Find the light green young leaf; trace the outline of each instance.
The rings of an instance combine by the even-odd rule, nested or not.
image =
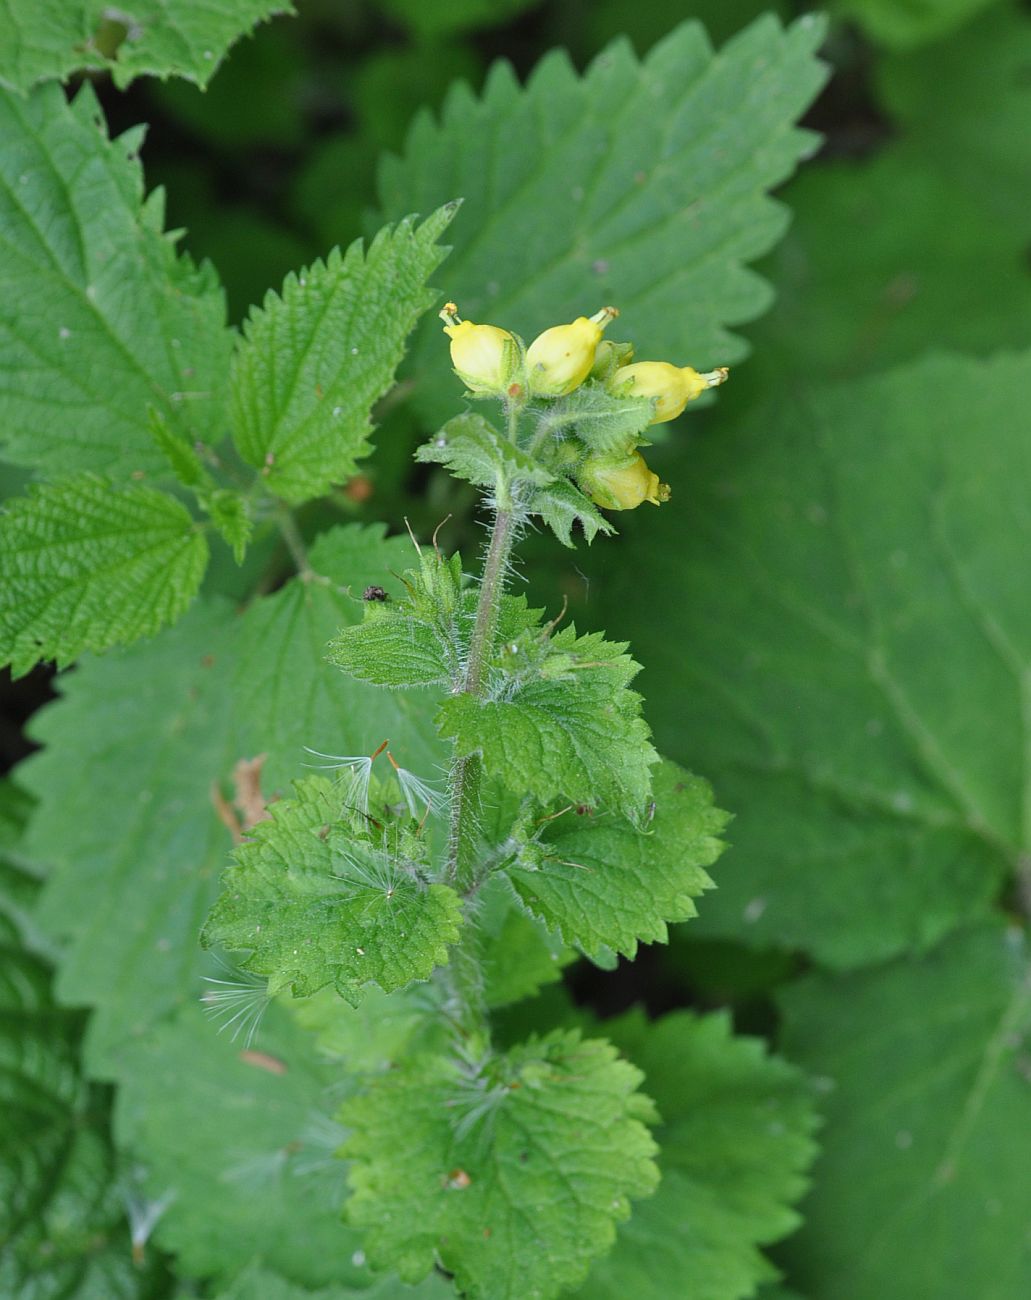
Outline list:
[[[102,0],[5,0],[0,9],[0,82],[23,92],[41,79],[64,78],[78,70],[109,70],[117,87],[123,88],[140,74],[176,75],[205,86],[219,66],[229,47],[255,24],[275,13],[293,13],[290,0],[234,0],[214,6],[201,0],[177,0],[173,7],[161,0],[127,0],[115,7]]]
[[[603,1025],[615,1045],[640,1067],[663,1122],[657,1132],[661,1179],[656,1195],[643,1203],[619,1230],[614,1251],[596,1264],[579,1295],[585,1300],[670,1300],[670,1279],[676,1279],[676,1294],[696,1300],[739,1300],[753,1295],[756,1284],[778,1274],[758,1248],[789,1234],[800,1220],[791,1207],[806,1187],[804,1175],[817,1150],[812,1136],[816,1121],[811,1089],[798,1068],[767,1054],[760,1039],[734,1037],[729,1017],[722,1013],[702,1017],[680,1011],[653,1022],[637,1011]]]
[[[607,642],[599,633],[578,637],[572,625],[548,638],[540,631],[530,631],[500,652],[490,670],[490,693],[486,699],[463,693],[449,696],[440,707],[437,720],[442,734],[455,742],[459,756],[481,753],[486,771],[509,788],[530,794],[546,804],[556,799],[605,807],[632,819],[642,819],[650,790],[650,766],[657,757],[649,741],[649,729],[640,716],[641,697],[627,687],[640,668],[625,652],[627,644]]]
[[[574,484],[564,479],[556,479],[554,483],[538,489],[531,495],[529,507],[532,512],[539,514],[563,545],[572,548],[575,544],[572,538],[573,525],[579,524],[589,544],[600,531],[604,535],[612,535],[617,531],[597,508]]]
[[[237,564],[242,563],[253,531],[253,522],[249,511],[247,499],[239,493],[230,489],[219,489],[201,497],[201,503],[223,540],[231,547]]]
[[[224,875],[223,891],[204,928],[203,943],[252,953],[242,964],[247,969],[268,977],[271,994],[290,987],[295,996],[307,996],[330,984],[355,1006],[370,981],[388,992],[429,977],[435,967],[447,963],[449,946],[457,940],[461,919],[461,900],[447,885],[427,883],[421,862],[408,860],[405,851],[359,831],[359,819],[340,815],[346,792],[327,779],[312,777],[296,784],[295,797],[272,804],[269,819],[258,823],[234,853],[235,863]]]
[[[1024,397],[1031,387],[1031,355],[985,362],[939,357],[794,402],[743,414],[716,438],[697,440],[666,472],[691,477],[691,509],[659,511],[626,546],[623,564],[600,583],[603,617],[631,636],[648,670],[659,746],[703,770],[736,816],[728,867],[695,926],[702,933],[808,950],[830,965],[849,966],[927,947],[989,905],[1021,855],[1030,849],[1022,771],[1028,743],[1021,705],[1031,664],[1031,613],[1019,574],[1031,540],[1031,415]]]
[[[807,1069],[826,1079],[824,1148],[811,1195],[803,1205],[804,1229],[785,1247],[792,1280],[811,1300],[865,1300],[874,1295],[904,1295],[909,1300],[1005,1300],[1031,1291],[1031,1264],[1025,1235],[1031,1207],[1027,1170],[1031,1159],[1031,1104],[1026,1045],[1031,1026],[1031,975],[1025,934],[995,921],[958,932],[924,958],[903,960],[843,977],[811,976],[782,992],[785,1049]]]
[[[149,644],[86,661],[59,680],[63,698],[43,709],[32,721],[32,735],[45,747],[19,769],[19,779],[40,802],[27,834],[24,853],[49,871],[40,909],[40,924],[65,947],[56,991],[63,1002],[94,1007],[87,1057],[92,1075],[111,1077],[117,1044],[196,995],[201,961],[196,937],[215,897],[232,840],[212,801],[216,794],[233,819],[235,763],[267,753],[260,781],[267,798],[288,791],[290,781],[304,772],[305,745],[324,752],[369,753],[387,736],[401,764],[428,778],[443,755],[430,718],[405,693],[383,692],[352,682],[320,658],[329,637],[361,609],[342,585],[393,584],[389,571],[403,565],[410,543],[384,539],[381,530],[352,527],[330,530],[311,551],[311,562],[335,582],[293,581],[238,616],[228,604],[201,602],[177,626]]]
[[[87,649],[98,650],[140,639],[177,620],[196,595],[210,555],[205,537],[182,503],[165,493],[145,486],[114,486],[97,477],[87,475],[35,487],[29,496],[8,502],[0,518],[0,561],[5,577],[0,604],[0,663],[10,663],[15,677],[24,674],[39,660],[54,659],[62,667]]]
[[[578,1033],[558,1031],[493,1058],[478,1076],[467,1074],[455,1058],[422,1056],[382,1076],[364,1094],[345,1103],[341,1120],[353,1130],[343,1150],[352,1160],[347,1220],[365,1232],[366,1251],[375,1265],[393,1268],[408,1282],[426,1276],[438,1258],[470,1300],[549,1300],[582,1280],[592,1259],[611,1247],[617,1221],[629,1216],[629,1198],[649,1195],[656,1185],[655,1147],[643,1122],[655,1120],[650,1101],[636,1091],[642,1075],[603,1041],[582,1040]]]
[[[336,1073],[319,1055],[312,1040],[279,1006],[269,1006],[251,1046],[206,1018],[195,998],[171,1020],[120,1046],[116,1055],[120,1079],[114,1127],[119,1146],[136,1152],[145,1170],[144,1191],[153,1199],[168,1199],[152,1235],[157,1245],[176,1254],[177,1270],[188,1277],[229,1278],[258,1256],[268,1269],[303,1286],[366,1285],[370,1273],[351,1259],[361,1243],[341,1222],[340,1209],[347,1190],[336,1150],[345,1134],[332,1120],[328,1090]],[[224,969],[215,968],[220,979],[232,978]],[[206,987],[197,980],[195,996]]]
[[[614,395],[599,384],[587,384],[541,411],[538,423],[538,432],[543,438],[567,430],[574,430],[578,438],[592,450],[601,453],[620,451],[645,440],[642,435],[650,423],[655,407],[654,399]]]
[[[668,922],[684,921],[697,915],[694,900],[713,885],[705,869],[715,861],[723,846],[718,836],[729,819],[714,805],[708,784],[665,761],[653,773],[653,814],[642,829],[616,814],[570,811],[548,823],[539,843],[544,854],[531,870],[517,863],[507,869],[509,880],[528,909],[589,955],[607,947],[633,959],[639,942],[666,942]]]
[[[328,659],[354,678],[381,686],[400,687],[444,686],[458,677],[475,613],[475,593],[463,593],[461,559],[457,554],[446,560],[434,551],[421,553],[419,570],[407,570],[404,575],[405,597],[399,601],[380,598],[377,592],[365,602],[363,622],[343,629],[329,645]]]
[[[51,84],[22,99],[0,91],[0,335],[0,437],[6,459],[55,475],[90,469],[121,476],[136,472],[168,475],[167,461],[151,436],[148,417],[150,409],[186,444],[222,439],[225,378],[233,337],[225,322],[225,300],[210,265],[197,269],[186,256],[176,256],[174,238],[163,232],[162,195],[157,191],[145,201],[138,157],[139,131],[109,141],[94,93],[86,84],[69,104],[60,88]]]
[[[234,357],[231,376],[231,414],[235,441],[244,459],[261,470],[271,490],[292,503],[321,495],[352,474],[357,460],[368,453],[372,406],[391,386],[410,331],[435,297],[425,283],[448,252],[436,242],[455,214],[456,205],[448,202],[417,226],[413,217],[378,232],[367,249],[357,240],[344,253],[334,248],[325,260],[286,278],[281,296],[270,291],[262,307],[253,309],[244,326],[244,340]]]
[[[524,485],[543,485],[552,482],[555,476],[541,464],[497,431],[489,422],[476,412],[465,412],[447,422],[432,439],[417,450],[416,461],[444,464],[452,474],[478,486],[493,489],[500,482],[512,489]]]
[[[663,359],[705,367],[731,363],[745,354],[745,344],[725,327],[754,318],[769,305],[770,289],[744,266],[772,245],[786,226],[786,214],[765,192],[783,181],[813,147],[814,136],[792,126],[825,79],[814,53],[823,37],[824,23],[808,15],[786,30],[767,15],[715,53],[699,24],[682,24],[640,62],[624,40],[608,48],[580,78],[563,51],[547,54],[522,88],[507,63],[495,64],[479,101],[461,84],[450,93],[439,123],[426,113],[415,120],[402,159],[387,159],[380,172],[382,208],[388,219],[430,208],[461,193],[465,201],[455,227],[455,250],[442,276],[442,286],[470,319],[500,324],[531,339],[540,330],[611,302],[622,308],[621,333],[635,341],[640,359]],[[427,322],[417,339],[418,404],[425,417],[439,425],[454,408],[456,391],[437,322]]]

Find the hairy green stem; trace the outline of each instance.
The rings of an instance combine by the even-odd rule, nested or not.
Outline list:
[[[313,573],[305,544],[292,512],[286,505],[278,504],[275,517],[278,528],[300,576],[306,580]]]
[[[493,646],[504,587],[504,577],[515,536],[516,520],[512,509],[497,509],[482,577],[474,624],[461,688],[464,692],[477,696],[481,694],[485,664]],[[482,778],[482,762],[477,754],[454,759],[450,780],[450,824],[446,881],[463,894],[469,893],[477,883],[475,850]]]

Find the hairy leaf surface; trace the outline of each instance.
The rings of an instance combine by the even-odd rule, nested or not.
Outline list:
[[[1031,660],[1031,622],[1020,573],[1031,538],[1031,422],[1024,397],[1031,382],[1031,357],[1014,355],[986,363],[944,356],[818,394],[808,402],[743,415],[717,439],[701,440],[679,462],[692,481],[692,509],[663,511],[630,541],[621,571],[598,575],[603,617],[631,636],[648,670],[659,745],[704,771],[736,814],[732,851],[697,926],[703,932],[808,949],[827,963],[848,966],[927,946],[989,904],[1021,853],[1031,846],[1024,790],[1027,679]]]
[[[61,668],[86,650],[97,650],[138,640],[177,620],[196,596],[210,555],[207,540],[182,503],[164,492],[141,486],[116,487],[94,476],[82,476],[37,487],[26,497],[9,501],[0,517],[0,561],[5,575],[0,602],[0,663],[10,663],[15,677],[24,674],[39,660],[54,659]]]
[[[646,1084],[663,1120],[656,1132],[662,1178],[655,1196],[642,1203],[619,1230],[614,1251],[596,1264],[580,1294],[586,1300],[668,1300],[672,1278],[678,1292],[695,1300],[737,1300],[752,1295],[755,1284],[778,1274],[758,1248],[791,1233],[800,1219],[791,1207],[807,1185],[804,1175],[817,1150],[812,1135],[816,1120],[810,1087],[796,1067],[766,1052],[761,1040],[733,1037],[730,1019],[722,1013],[702,1017],[680,1011],[651,1022],[637,1011],[603,1025],[613,1042],[645,1072]]]
[[[713,805],[709,785],[667,761],[655,769],[653,780],[653,812],[643,829],[615,814],[569,811],[549,823],[540,841],[544,856],[534,871],[515,865],[506,871],[518,894],[530,911],[560,931],[565,941],[593,954],[606,946],[633,959],[639,942],[665,942],[668,924],[696,916],[695,898],[713,885],[704,868],[713,864],[722,847],[718,837],[728,818]]]
[[[842,977],[813,976],[782,992],[786,1050],[804,1067],[828,1079],[824,1149],[811,1196],[802,1208],[806,1226],[787,1248],[794,1282],[814,1300],[863,1300],[872,1295],[902,1294],[915,1300],[1007,1300],[1031,1289],[1031,1264],[1026,1235],[1031,1203],[1027,1174],[1031,1103],[1026,1046],[1031,1027],[1031,971],[1024,934],[995,921],[958,932],[930,954]]]
[[[110,141],[93,90],[86,84],[69,104],[60,88],[51,84],[22,99],[0,90],[0,343],[0,437],[6,459],[52,474],[88,469],[121,476],[136,472],[168,475],[168,465],[149,432],[148,410],[155,410],[174,435],[191,445],[198,438],[214,443],[222,439],[225,378],[233,336],[226,326],[224,297],[212,269],[176,255],[174,237],[163,232],[163,197],[158,191],[145,200],[138,154],[142,136],[138,129]]]
[[[435,296],[425,283],[447,253],[436,242],[452,218],[455,204],[447,204],[417,226],[412,217],[379,232],[366,250],[358,240],[344,252],[334,248],[325,260],[286,278],[281,296],[270,291],[262,307],[253,309],[244,327],[244,340],[234,357],[231,381],[231,413],[235,441],[244,459],[263,472],[270,489],[291,503],[321,495],[351,475],[357,460],[368,453],[372,405],[390,388],[409,333]]]
[[[582,1279],[591,1258],[607,1249],[615,1236],[615,1222],[629,1215],[629,1197],[647,1196],[655,1188],[654,1144],[644,1123],[654,1118],[649,1100],[635,1091],[642,1075],[603,1041],[582,1040],[578,1033],[558,1031],[493,1059],[479,1079],[463,1076],[459,1063],[448,1057],[421,1057],[380,1078],[368,1092],[347,1102],[341,1116],[353,1129],[344,1151],[353,1159],[348,1221],[365,1232],[369,1258],[412,1282],[426,1276],[438,1256],[471,1300],[549,1300]]]
[[[442,734],[455,741],[459,755],[481,753],[487,773],[513,790],[532,794],[544,803],[563,797],[575,803],[600,804],[637,820],[643,816],[650,789],[650,765],[657,758],[640,715],[640,696],[627,687],[640,668],[625,652],[626,644],[607,642],[599,633],[577,637],[571,626],[549,637],[534,630],[501,649],[493,668],[487,699],[461,694],[448,697],[437,714]]]
[[[813,53],[823,36],[823,24],[809,16],[785,30],[769,15],[714,53],[701,25],[684,23],[639,62],[626,41],[611,45],[580,78],[563,52],[546,55],[522,88],[507,63],[494,65],[480,100],[461,84],[451,91],[439,122],[426,113],[415,120],[401,159],[387,159],[379,177],[383,210],[391,220],[463,195],[464,205],[454,229],[456,248],[440,280],[470,320],[495,322],[531,338],[540,330],[613,302],[625,312],[619,329],[638,344],[638,355],[709,367],[741,358],[746,347],[726,327],[756,317],[769,303],[769,288],[744,266],[771,246],[785,226],[785,213],[766,196],[813,147],[813,136],[793,127],[825,76]],[[454,408],[454,382],[437,322],[428,322],[418,337],[416,364],[419,408],[437,424]]]
[[[342,817],[342,790],[327,779],[313,777],[297,784],[294,797],[271,805],[269,819],[258,824],[235,853],[235,865],[225,873],[223,893],[204,928],[205,943],[251,950],[244,967],[268,977],[272,994],[290,987],[295,996],[307,996],[330,984],[352,1004],[359,1002],[363,986],[372,981],[388,992],[429,977],[435,967],[447,962],[448,947],[458,938],[462,902],[447,885],[428,883],[420,871],[421,863],[409,863],[400,851],[360,833],[354,816]]]

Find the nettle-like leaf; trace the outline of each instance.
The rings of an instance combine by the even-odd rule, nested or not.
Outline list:
[[[723,846],[718,837],[729,818],[713,805],[710,786],[666,761],[654,769],[652,799],[646,824],[642,827],[612,813],[571,810],[548,822],[533,856],[532,869],[517,862],[506,871],[519,897],[532,913],[560,931],[565,941],[595,955],[605,947],[634,958],[638,942],[666,942],[668,924],[696,916],[695,899],[713,884],[704,869],[715,861]]]
[[[120,1077],[114,1126],[119,1145],[136,1153],[144,1170],[144,1193],[166,1207],[154,1226],[153,1241],[176,1255],[177,1271],[188,1277],[229,1278],[257,1257],[269,1270],[306,1287],[367,1284],[369,1271],[352,1260],[361,1240],[341,1223],[340,1207],[347,1193],[343,1170],[334,1152],[345,1134],[331,1119],[332,1103],[327,1093],[335,1072],[319,1054],[312,1036],[302,1031],[278,1005],[269,1006],[253,1043],[220,1032],[195,1001],[170,1020],[119,1046],[116,1053]],[[213,968],[219,980],[233,978],[223,967]]]
[[[451,220],[457,205],[448,202],[417,226],[413,217],[380,231],[366,250],[357,240],[343,253],[335,248],[326,259],[286,279],[281,296],[270,291],[262,307],[253,309],[244,326],[244,340],[234,357],[231,378],[231,414],[235,442],[245,460],[262,470],[270,489],[292,503],[320,495],[352,474],[357,460],[368,453],[372,406],[391,386],[410,331],[435,297],[425,284],[447,253],[436,242]]]
[[[55,1007],[50,992],[50,972],[44,960],[29,949],[14,918],[20,911],[20,889],[9,894],[10,872],[0,875],[0,1053],[0,1111],[3,1115],[0,1151],[0,1293],[6,1296],[103,1296],[118,1300],[164,1294],[155,1281],[161,1264],[134,1265],[125,1213],[124,1186],[119,1186],[116,1156],[108,1137],[105,1099],[81,1076],[78,1055],[83,1019],[80,1013]]]
[[[556,476],[503,435],[482,416],[475,412],[465,412],[447,422],[435,437],[417,450],[416,461],[443,464],[450,473],[475,485],[493,489],[499,481],[511,489],[529,485],[537,486],[551,483]]]
[[[1031,1027],[1031,972],[1025,935],[998,920],[960,931],[924,958],[903,960],[844,977],[812,976],[782,992],[785,1049],[804,1067],[828,1079],[824,1148],[811,1195],[802,1208],[806,1226],[786,1248],[794,1282],[813,1300],[864,1300],[873,1295],[904,1295],[915,1300],[965,1300],[971,1296],[1020,1296],[1031,1290],[1031,1263],[1025,1237],[1031,1202],[1027,1173],[1031,1102],[1026,1046]]]
[[[761,1040],[734,1037],[729,1017],[723,1013],[703,1017],[680,1011],[653,1022],[637,1011],[603,1024],[612,1041],[642,1070],[663,1122],[656,1132],[662,1178],[655,1196],[642,1203],[619,1229],[615,1249],[595,1265],[579,1295],[585,1300],[667,1300],[673,1278],[677,1294],[705,1300],[736,1300],[753,1295],[755,1285],[778,1274],[758,1248],[779,1239],[795,1229],[800,1217],[790,1208],[806,1188],[805,1172],[817,1151],[812,1135],[817,1121],[811,1088],[798,1068],[767,1053]]]
[[[426,880],[424,861],[409,859],[410,847],[361,830],[365,812],[341,816],[341,805],[347,801],[338,784],[314,776],[296,784],[295,797],[272,805],[269,820],[259,823],[235,853],[235,865],[226,872],[223,892],[204,929],[204,943],[252,951],[243,966],[268,977],[271,994],[289,987],[296,996],[306,996],[331,983],[347,1001],[358,1003],[363,986],[372,981],[388,992],[429,976],[437,965],[447,963],[448,947],[458,939],[462,902],[452,888]]]
[[[183,504],[166,493],[144,486],[115,486],[91,474],[36,487],[28,497],[9,501],[0,517],[0,557],[5,579],[0,604],[0,663],[10,663],[17,677],[42,659],[54,659],[62,667],[84,651],[132,642],[176,620],[191,603],[200,585],[210,555],[206,538]]]
[[[421,553],[419,570],[407,570],[404,575],[405,598],[396,602],[377,592],[365,602],[363,621],[358,625],[344,628],[329,645],[328,658],[351,676],[380,686],[401,687],[444,686],[458,677],[475,614],[475,593],[463,592],[462,564],[458,554],[446,560],[435,551]]]
[[[203,88],[214,74],[229,47],[258,22],[276,13],[293,13],[290,0],[235,0],[214,6],[201,0],[177,0],[173,7],[160,0],[127,0],[115,7],[100,0],[5,0],[0,12],[0,83],[24,91],[41,79],[64,78],[78,70],[109,70],[117,87],[123,88],[141,74],[182,76]]]
[[[220,1290],[214,1300],[453,1300],[454,1290],[443,1277],[431,1276],[415,1287],[410,1287],[394,1278],[381,1279],[370,1286],[359,1289],[343,1286],[332,1286],[314,1291],[290,1282],[255,1262],[239,1274],[225,1290]]]
[[[658,757],[648,740],[649,730],[640,715],[640,696],[627,687],[640,668],[625,652],[625,643],[606,642],[599,633],[578,637],[572,625],[549,637],[544,630],[530,630],[502,649],[492,665],[487,696],[457,694],[446,699],[437,713],[441,733],[455,742],[459,756],[480,753],[487,773],[509,788],[530,794],[544,803],[563,797],[573,802],[605,806],[636,820],[643,817],[650,790],[650,766]]]
[[[168,474],[168,466],[148,427],[150,408],[186,443],[222,438],[225,377],[234,335],[226,326],[224,296],[209,265],[197,269],[187,256],[176,256],[174,238],[163,232],[162,196],[158,191],[145,200],[137,154],[142,136],[138,130],[109,141],[94,93],[86,84],[69,104],[59,86],[45,86],[24,99],[0,92],[0,320],[0,437],[6,459],[52,474],[88,469],[124,476],[134,472]]]
[[[786,225],[786,212],[766,196],[814,146],[814,136],[791,125],[820,87],[825,72],[813,53],[823,38],[824,24],[809,15],[786,30],[767,15],[714,54],[701,25],[683,24],[639,62],[628,42],[616,42],[580,78],[564,52],[547,54],[522,88],[506,62],[493,66],[481,100],[460,84],[449,95],[439,123],[426,113],[415,120],[401,159],[386,159],[380,174],[382,208],[388,219],[465,196],[455,228],[455,250],[440,280],[470,320],[495,322],[530,338],[544,328],[611,301],[624,310],[621,328],[638,345],[638,356],[708,367],[733,362],[746,348],[725,326],[753,319],[769,304],[769,289],[744,264],[771,247]],[[417,339],[418,404],[425,417],[439,424],[453,407],[453,377],[444,361],[438,324],[428,321]]]
[[[744,415],[717,439],[697,441],[684,456],[694,498],[691,511],[661,511],[626,542],[625,565],[598,577],[592,589],[647,662],[658,744],[706,772],[736,816],[729,867],[697,923],[699,932],[809,950],[826,963],[845,967],[925,948],[988,906],[1027,845],[1021,774],[1026,743],[1021,702],[1031,659],[1029,608],[1018,576],[1031,539],[1031,420],[1024,397],[1031,384],[1031,356],[1012,356],[985,363],[959,358],[933,358],[880,376]]]
[[[404,767],[431,776],[441,753],[430,719],[402,693],[386,693],[350,681],[320,657],[332,633],[360,615],[360,601],[337,584],[349,580],[359,591],[369,582],[397,588],[389,572],[402,567],[411,543],[384,539],[381,530],[352,527],[330,530],[309,556],[316,572],[333,574],[335,582],[296,579],[235,617],[225,603],[201,601],[177,626],[152,643],[84,662],[60,679],[63,698],[36,714],[31,732],[45,747],[18,770],[21,782],[40,801],[26,837],[25,854],[49,870],[39,916],[45,931],[65,941],[57,988],[62,1001],[94,1007],[88,1055],[91,1071],[107,1077],[118,1067],[111,1055],[116,1044],[195,996],[201,961],[196,937],[214,898],[232,839],[215,806],[239,827],[233,771],[238,760],[269,754],[259,776],[266,798],[285,792],[311,759],[304,746],[325,752],[370,753],[386,736]]]
[[[591,1259],[612,1245],[616,1222],[629,1214],[629,1198],[649,1195],[656,1185],[655,1146],[644,1124],[655,1119],[649,1100],[636,1091],[642,1075],[603,1041],[582,1040],[577,1032],[557,1031],[494,1058],[476,1074],[449,1057],[418,1057],[376,1080],[366,1093],[346,1103],[341,1118],[353,1130],[343,1150],[352,1160],[347,1219],[365,1232],[366,1251],[375,1265],[394,1268],[404,1280],[415,1281],[429,1273],[438,1258],[470,1300],[549,1300],[582,1280]]]

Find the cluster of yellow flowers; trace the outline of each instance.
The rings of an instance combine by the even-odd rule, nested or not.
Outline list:
[[[603,330],[619,313],[615,307],[606,306],[592,316],[544,330],[525,350],[519,340],[504,328],[460,319],[455,303],[447,303],[440,313],[448,337],[454,370],[472,394],[522,401],[535,398],[552,399],[568,395],[592,378],[611,393],[653,399],[654,409],[650,424],[664,423],[679,416],[691,400],[727,379],[726,367],[704,372],[663,362],[633,362],[633,345],[603,342]],[[646,501],[656,505],[669,499],[670,490],[648,466],[634,446],[617,455],[586,454],[575,469],[579,486],[598,504],[609,509],[632,509]]]

